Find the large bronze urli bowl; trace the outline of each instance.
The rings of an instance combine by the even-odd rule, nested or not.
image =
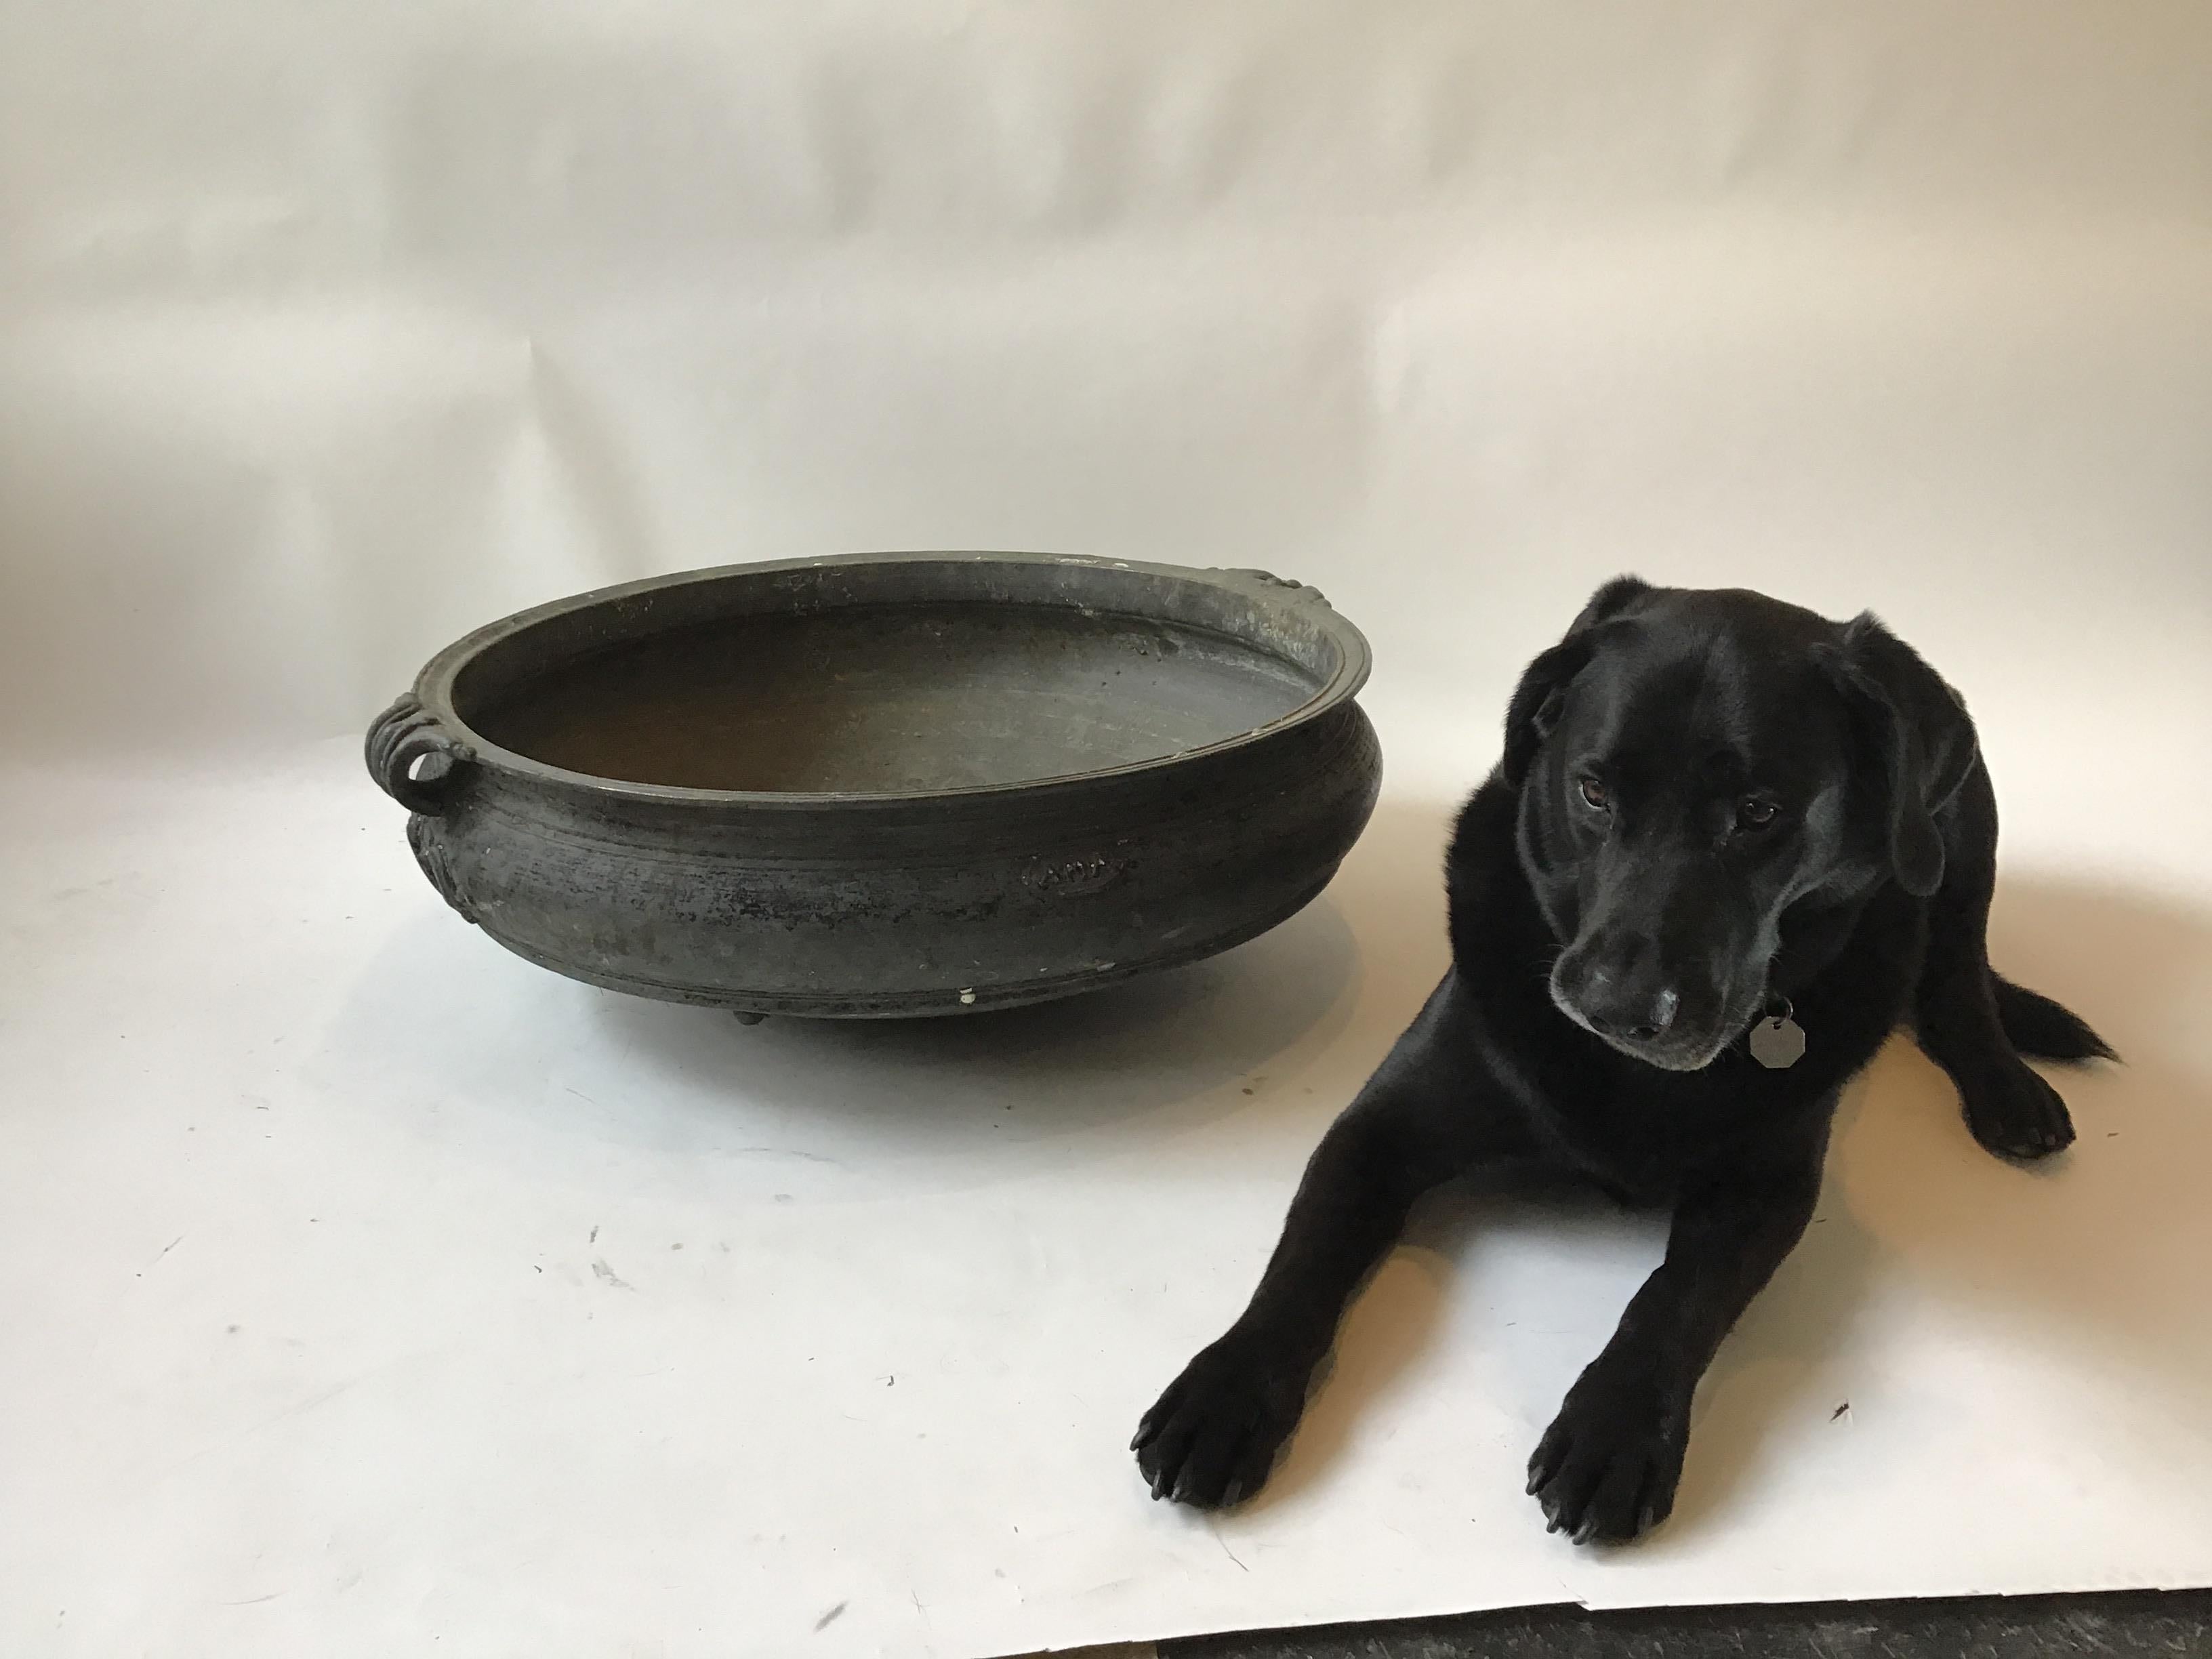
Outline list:
[[[410,813],[408,836],[422,869],[457,911],[523,957],[599,987],[757,1015],[870,1017],[940,1014],[1042,1001],[1207,957],[1275,927],[1318,895],[1366,823],[1380,783],[1380,749],[1354,698],[1370,665],[1366,641],[1315,592],[1262,573],[1005,553],[915,553],[750,564],[635,583],[550,604],[486,627],[441,652],[368,734],[368,770]]]

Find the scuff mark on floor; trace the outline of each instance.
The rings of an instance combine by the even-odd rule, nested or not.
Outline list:
[[[163,1248],[149,1265],[147,1269],[142,1270],[133,1276],[143,1277],[145,1271],[149,1271],[181,1243],[185,1236],[179,1235]]]
[[[619,1290],[635,1291],[636,1287],[620,1277],[603,1258],[594,1258],[591,1264],[591,1269],[594,1275],[611,1287]]]

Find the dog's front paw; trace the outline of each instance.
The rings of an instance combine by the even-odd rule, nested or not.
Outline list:
[[[1648,1379],[1601,1370],[1601,1360],[1578,1380],[1529,1461],[1528,1492],[1539,1498],[1551,1531],[1567,1533],[1575,1543],[1629,1540],[1665,1521],[1673,1508],[1687,1441],[1687,1401],[1677,1402]]]
[[[2070,1145],[2076,1136],[2067,1107],[2055,1087],[2024,1063],[2016,1060],[1961,1091],[1963,1108],[1972,1134],[1986,1149],[2002,1157],[2027,1159],[2044,1158]]]
[[[1303,1411],[1311,1367],[1297,1364],[1233,1332],[1197,1354],[1142,1419],[1131,1446],[1154,1498],[1168,1498],[1203,1509],[1226,1507],[1255,1494],[1268,1478],[1276,1457]]]

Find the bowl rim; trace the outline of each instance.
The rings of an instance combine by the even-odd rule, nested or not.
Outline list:
[[[1372,652],[1363,633],[1312,587],[1256,569],[1195,567],[1082,555],[963,550],[909,550],[733,562],[610,585],[533,606],[478,628],[438,652],[418,673],[412,692],[422,708],[456,742],[453,758],[546,784],[635,802],[714,803],[789,808],[950,801],[1031,794],[1160,772],[1252,745],[1313,721],[1352,702],[1372,672]],[[860,791],[718,790],[616,779],[556,766],[491,741],[460,715],[453,695],[458,678],[477,657],[494,646],[543,623],[587,609],[680,586],[746,576],[844,567],[934,563],[948,565],[1000,564],[1093,568],[1155,575],[1231,592],[1265,611],[1308,623],[1336,646],[1337,666],[1310,697],[1279,716],[1243,732],[1197,747],[1115,766],[1040,778],[938,789]]]

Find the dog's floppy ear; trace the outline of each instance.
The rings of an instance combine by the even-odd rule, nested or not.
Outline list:
[[[1539,655],[1524,672],[1510,702],[1506,717],[1502,772],[1506,784],[1517,790],[1542,743],[1555,725],[1568,687],[1588,663],[1595,647],[1595,630],[1599,624],[1620,614],[1633,602],[1653,591],[1650,584],[1633,575],[1621,575],[1605,584],[1589,600],[1560,642]]]
[[[1936,817],[1963,786],[1978,757],[1977,738],[1962,699],[1928,664],[1870,613],[1863,613],[1842,629],[1837,643],[1819,652],[1823,665],[1850,700],[1882,771],[1891,860],[1897,881],[1910,893],[1926,897],[1941,886],[1945,854]]]

